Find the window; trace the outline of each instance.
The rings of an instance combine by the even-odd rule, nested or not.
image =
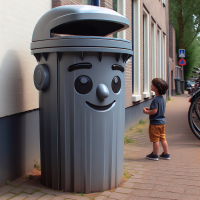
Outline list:
[[[143,96],[144,98],[148,98],[150,96],[149,91],[149,15],[145,9],[143,11]]]
[[[161,32],[159,29],[157,32],[157,78],[161,78]]]
[[[134,45],[133,43],[134,50],[134,54],[133,71],[134,76],[133,79],[134,82],[133,87],[134,87],[133,90],[134,92],[132,96],[132,101],[135,102],[139,101],[141,100],[140,83],[140,0],[133,0],[133,25],[134,23],[133,30],[133,39]]]
[[[126,0],[113,0],[113,10],[114,10],[121,14],[122,15],[126,16]],[[123,31],[116,33],[113,34],[113,37],[117,38],[126,39],[126,32],[124,29]]]
[[[163,33],[162,49],[162,79],[165,80],[166,80],[166,37]]]
[[[100,4],[100,0],[82,0],[82,4],[85,5],[90,5],[99,6]]]

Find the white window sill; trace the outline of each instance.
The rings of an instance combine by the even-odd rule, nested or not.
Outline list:
[[[141,99],[141,95],[132,95],[132,101],[135,102],[142,100]]]
[[[153,91],[151,91],[151,95],[154,96],[155,96],[155,92]]]
[[[149,98],[150,97],[150,93],[148,92],[143,92],[143,98]]]

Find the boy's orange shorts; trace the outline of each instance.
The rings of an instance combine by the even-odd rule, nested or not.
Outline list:
[[[166,141],[165,134],[165,124],[161,125],[154,125],[150,124],[149,127],[149,137],[151,142],[153,142]]]

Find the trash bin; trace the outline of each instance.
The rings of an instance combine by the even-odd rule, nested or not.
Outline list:
[[[72,6],[63,6],[52,9],[42,16],[36,25],[33,34],[31,46],[31,52],[36,58],[38,62],[34,72],[34,83],[39,92],[40,130],[41,172],[41,181],[45,186],[56,190],[60,190],[72,192],[82,192],[86,193],[103,191],[116,187],[123,181],[123,164],[125,112],[125,69],[127,60],[133,55],[131,41],[114,38],[103,37],[113,33],[126,29],[129,25],[128,19],[116,12],[112,10],[100,7],[81,5],[74,5]]]
[[[185,81],[184,80],[180,80],[180,85],[182,94],[184,94],[185,86]]]
[[[173,80],[175,80],[175,91],[177,95],[180,95],[180,89],[181,91],[180,84],[180,80],[181,79],[177,78]]]

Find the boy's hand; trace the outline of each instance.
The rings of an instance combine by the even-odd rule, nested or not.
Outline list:
[[[151,109],[149,107],[145,107],[144,109],[143,107],[143,113],[147,114],[146,113],[146,111]]]

